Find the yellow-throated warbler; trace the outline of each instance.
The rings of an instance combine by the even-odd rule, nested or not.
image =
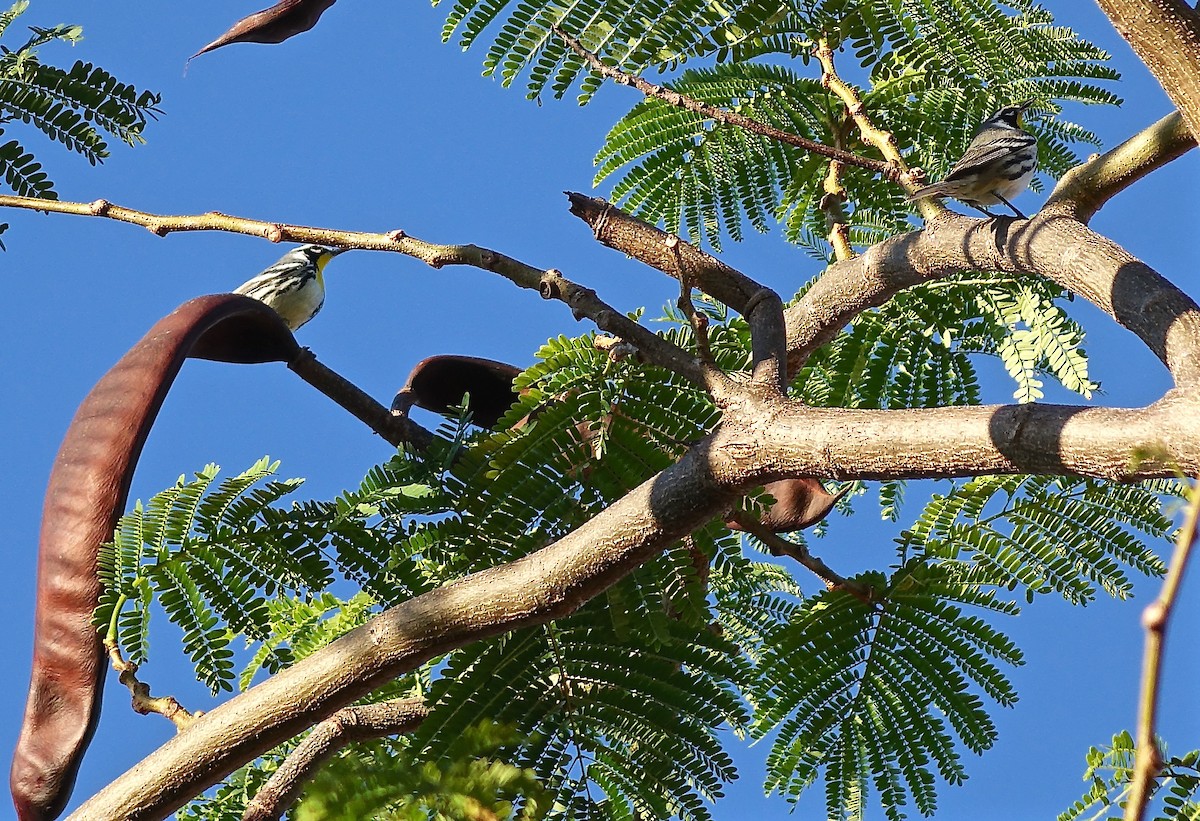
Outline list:
[[[995,216],[984,207],[1004,203],[1022,220],[1026,217],[1009,201],[1027,187],[1034,173],[1037,155],[1037,139],[1022,128],[1022,114],[1036,101],[1030,100],[1018,105],[1004,107],[980,125],[963,155],[942,181],[922,188],[908,198],[914,200],[932,196],[947,196],[959,200],[989,216]]]
[[[333,249],[313,244],[305,244],[289,251],[275,263],[234,290],[235,293],[251,297],[265,303],[277,312],[291,330],[295,331],[314,317],[323,306],[325,295],[323,269],[330,259],[347,249]]]

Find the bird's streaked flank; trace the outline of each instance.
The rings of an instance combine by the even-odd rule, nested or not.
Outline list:
[[[335,249],[313,244],[305,244],[289,251],[275,263],[237,288],[233,292],[257,299],[274,309],[293,332],[312,319],[322,308],[325,297],[323,270],[328,261],[347,249]]]
[[[959,200],[991,217],[995,216],[985,206],[1004,204],[1020,219],[1027,218],[1012,204],[1011,199],[1026,189],[1035,172],[1037,156],[1037,139],[1022,128],[1022,115],[1035,101],[1030,100],[1020,104],[1004,107],[980,125],[963,155],[943,180],[920,189],[908,198],[916,200],[932,196],[947,196]]]

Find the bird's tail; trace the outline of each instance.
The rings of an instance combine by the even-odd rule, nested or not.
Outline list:
[[[951,194],[956,187],[956,184],[945,181],[922,187],[908,196],[907,200],[911,202],[933,196],[947,196]]]

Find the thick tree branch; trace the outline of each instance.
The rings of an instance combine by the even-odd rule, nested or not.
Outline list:
[[[1181,0],[1096,0],[1121,36],[1129,42],[1135,52],[1155,77],[1181,114],[1193,136],[1200,140],[1200,13]]]
[[[1142,619],[1146,632],[1137,732],[1135,765],[1124,816],[1126,821],[1141,821],[1151,796],[1154,782],[1162,769],[1163,763],[1156,735],[1158,701],[1167,627],[1196,538],[1197,523],[1200,518],[1200,485],[1193,483],[1191,504],[1176,540],[1176,547],[1163,586],[1157,599],[1145,609]]]
[[[570,282],[559,273],[534,267],[492,250],[469,244],[443,245],[422,241],[399,230],[386,233],[356,232],[269,222],[211,212],[198,215],[158,215],[112,204],[104,200],[85,203],[0,195],[0,206],[85,216],[98,216],[142,226],[159,236],[180,231],[221,231],[263,237],[273,242],[297,242],[322,244],[354,249],[396,252],[418,259],[435,268],[451,265],[467,265],[501,275],[517,286],[540,292],[544,298],[560,300],[570,307],[575,317],[587,316],[602,330],[619,336],[637,346],[647,360],[674,371],[698,384],[705,385],[698,360],[600,300],[594,292]]]
[[[1181,115],[1176,110],[1114,148],[1073,168],[1061,178],[1042,209],[1043,212],[1056,212],[1073,218],[1085,224],[1114,196],[1155,170],[1171,162],[1196,146],[1196,139],[1188,129]]]
[[[1136,334],[1168,368],[1178,386],[1185,389],[1200,384],[1200,309],[1193,300],[1167,280],[1113,242],[1071,218],[1053,213],[1040,213],[1027,221],[972,219],[947,211],[920,230],[892,237],[866,250],[860,257],[831,266],[786,314],[790,371],[795,372],[809,356],[863,310],[881,305],[901,290],[931,279],[967,270],[996,271],[1018,275],[1034,275],[1048,278],[1091,301],[1119,324]]]
[[[840,148],[828,146],[755,120],[744,115],[704,103],[674,90],[651,83],[636,75],[628,73],[604,63],[598,56],[584,48],[581,43],[555,26],[553,32],[585,61],[594,72],[617,83],[634,87],[645,95],[693,112],[724,125],[736,127],[818,155],[872,171],[895,180],[897,171],[890,163],[860,156]]]
[[[316,653],[212,711],[90,799],[71,817],[75,819],[159,819],[239,766],[424,661],[458,647],[522,627],[565,616],[673,542],[731,506],[738,495],[736,466],[708,439],[685,454],[679,463],[647,482],[558,542],[513,563],[484,570],[398,605]]]
[[[780,402],[771,414],[770,423],[755,430],[755,439],[743,442],[746,463],[755,465],[753,485],[798,476],[818,476],[841,480],[949,478],[994,474],[1083,475],[1126,482],[1148,478],[1200,472],[1200,437],[1193,422],[1200,409],[1200,397],[1172,393],[1145,409],[1119,409],[1040,404],[952,407],[904,410],[868,410],[808,407],[797,402]]]
[[[320,764],[349,743],[412,732],[424,721],[430,711],[422,698],[407,698],[343,708],[319,723],[285,760],[272,776],[247,805],[241,821],[273,821],[280,818],[296,801],[306,782],[310,781]]]

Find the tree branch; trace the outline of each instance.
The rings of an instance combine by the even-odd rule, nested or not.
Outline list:
[[[1154,782],[1162,769],[1163,763],[1156,735],[1156,725],[1160,679],[1164,655],[1167,627],[1196,538],[1197,522],[1200,517],[1200,484],[1193,484],[1191,491],[1192,497],[1185,520],[1176,538],[1176,548],[1168,569],[1168,573],[1158,597],[1143,613],[1142,621],[1146,631],[1137,734],[1137,749],[1129,796],[1125,808],[1124,821],[1141,821],[1151,796]]]
[[[1155,77],[1181,114],[1193,136],[1200,140],[1200,14],[1181,0],[1097,0],[1098,5],[1108,17],[1119,34],[1130,43],[1134,51]]]
[[[157,714],[171,721],[177,731],[186,730],[203,712],[192,713],[184,708],[174,696],[152,697],[149,685],[137,678],[138,665],[125,659],[111,629],[103,644],[113,669],[119,673],[119,681],[131,692],[131,708],[140,715]],[[114,623],[120,611],[119,607],[114,609]]]
[[[298,356],[288,363],[288,368],[309,384],[330,398],[369,427],[396,448],[408,443],[418,450],[426,450],[434,439],[434,434],[406,416],[394,414],[356,386],[317,360],[311,350],[304,348]]]
[[[689,283],[743,315],[750,326],[756,381],[781,386],[786,337],[781,301],[777,294],[744,274],[677,237],[625,212],[604,200],[577,193],[568,193],[572,213],[590,226],[596,239],[604,245],[636,259],[683,283]]]
[[[774,532],[755,517],[744,511],[737,511],[732,518],[741,528],[754,536],[768,548],[773,556],[788,556],[812,572],[823,581],[829,591],[844,591],[867,604],[872,604],[876,599],[876,592],[873,588],[848,579],[836,573],[818,557],[812,555],[805,546],[791,541]]]
[[[491,250],[470,244],[442,245],[422,241],[399,230],[386,233],[357,232],[269,222],[211,212],[198,215],[158,215],[112,204],[104,200],[85,203],[0,195],[0,207],[14,207],[38,211],[103,217],[146,227],[158,236],[180,231],[219,231],[263,237],[273,242],[297,242],[322,244],[354,249],[396,252],[420,260],[435,268],[451,265],[467,265],[501,275],[517,286],[541,293],[544,298],[560,300],[571,308],[575,317],[586,316],[602,329],[634,343],[649,361],[671,370],[700,385],[705,385],[698,363],[688,354],[600,300],[593,291],[574,284],[555,271],[548,272]]]
[[[1200,409],[1200,398],[1173,392],[1152,405],[1141,409],[1096,408],[1036,403],[1017,405],[972,406],[894,410],[871,410],[812,407],[790,401],[776,403],[769,423],[755,429],[754,438],[742,442],[746,463],[758,465],[752,472],[754,486],[782,478],[817,476],[840,480],[868,480],[948,478],[996,474],[1081,475],[1126,482],[1200,472],[1200,439],[1193,422]]]
[[[1178,386],[1189,389],[1200,384],[1200,307],[1177,287],[1112,241],[1096,233],[1074,219],[1055,213],[1039,213],[1028,221],[976,220],[946,210],[922,229],[886,239],[852,260],[831,265],[798,302],[786,310],[789,369],[793,374],[814,351],[831,339],[861,311],[881,305],[905,288],[969,269],[1046,277],[1090,301],[1120,324],[1137,335],[1168,368]]]
[[[306,782],[312,778],[320,764],[349,743],[411,732],[419,726],[430,713],[422,698],[407,698],[344,708],[318,723],[311,732],[293,751],[247,805],[241,821],[276,821],[294,804]]]
[[[1107,201],[1153,171],[1171,162],[1196,146],[1196,141],[1179,112],[1175,111],[1138,133],[1114,148],[1071,169],[1061,178],[1041,211],[1055,211],[1087,224]]]
[[[896,170],[890,163],[860,156],[845,150],[825,145],[736,113],[707,104],[674,90],[651,83],[640,77],[606,64],[595,54],[584,48],[580,42],[557,27],[552,27],[553,32],[588,64],[595,73],[621,84],[634,87],[645,95],[693,112],[722,124],[742,129],[812,153],[875,172],[891,179],[896,179]]]

